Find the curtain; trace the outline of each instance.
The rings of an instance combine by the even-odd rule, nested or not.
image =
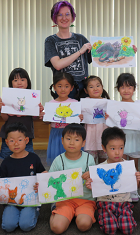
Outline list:
[[[41,101],[43,105],[51,99],[49,88],[52,82],[52,74],[51,69],[44,66],[44,42],[46,37],[52,34],[57,33],[58,29],[57,27],[51,27],[54,25],[50,17],[50,12],[53,5],[56,1],[52,0],[0,0],[0,96],[2,96],[2,87],[8,87],[8,78],[11,71],[17,67],[21,67],[27,70],[31,79],[32,85],[32,89],[36,89],[41,90]],[[73,5],[77,16],[71,31],[82,34],[90,40],[90,35],[106,37],[121,36],[134,36],[134,43],[138,48],[138,52],[140,47],[140,41],[136,39],[140,37],[140,29],[139,24],[140,20],[140,16],[139,12],[140,8],[140,0],[70,0],[69,2]],[[102,79],[104,88],[110,95],[111,99],[120,100],[119,93],[114,88],[117,77],[121,72],[130,72],[134,74],[138,85],[140,84],[140,70],[139,66],[132,68],[108,68],[93,68],[91,63],[89,66],[89,75],[97,75]],[[140,90],[137,88],[134,99],[140,99]],[[139,64],[140,60],[139,51],[136,55],[137,65]]]

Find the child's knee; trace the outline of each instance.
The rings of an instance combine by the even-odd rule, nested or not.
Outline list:
[[[2,223],[2,229],[6,230],[6,232],[12,232],[18,227],[17,223],[14,223],[10,221],[5,221],[5,223]]]
[[[88,230],[92,227],[93,221],[92,223],[92,218],[88,215],[86,215],[82,214],[84,215],[80,214],[82,215],[78,215],[76,219],[76,224],[79,230],[83,232]]]

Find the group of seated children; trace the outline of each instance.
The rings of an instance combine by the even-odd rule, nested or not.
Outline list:
[[[93,156],[86,152],[81,151],[81,148],[85,146],[86,130],[82,125],[73,123],[65,127],[62,133],[62,142],[65,152],[55,158],[50,168],[49,172],[59,171],[82,167],[83,189],[83,197],[67,200],[60,202],[56,202],[56,207],[52,210],[52,214],[50,218],[50,229],[56,234],[62,234],[69,226],[73,217],[76,216],[76,224],[79,230],[82,232],[89,230],[96,221],[94,215],[96,207],[98,211],[98,220],[101,230],[107,234],[115,234],[117,229],[121,230],[125,234],[131,234],[136,226],[136,222],[134,219],[131,208],[132,208],[130,193],[128,192],[120,194],[99,197],[98,199],[92,197],[91,186],[92,179],[90,179],[89,172],[89,166],[95,165]],[[38,173],[46,172],[38,156],[25,150],[27,143],[28,145],[29,139],[27,136],[27,128],[21,123],[13,123],[8,126],[6,130],[6,144],[13,153],[11,155],[4,159],[1,165],[1,177],[14,177],[35,175]],[[39,212],[39,208],[35,207],[20,207],[13,205],[5,205],[2,217],[2,228],[8,232],[12,232],[19,226],[24,231],[29,231],[36,226]],[[109,127],[104,130],[102,136],[102,145],[103,151],[107,153],[108,158],[103,164],[107,164],[125,161],[123,155],[125,143],[125,135],[123,131],[116,127]],[[140,172],[135,172],[138,185],[140,180]],[[36,183],[33,190],[38,191],[38,183]]]

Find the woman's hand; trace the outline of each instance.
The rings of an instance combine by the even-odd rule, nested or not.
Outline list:
[[[88,49],[88,53],[91,51],[92,47],[91,43],[87,43],[85,44],[84,44],[80,50],[79,50],[81,54],[84,54]]]

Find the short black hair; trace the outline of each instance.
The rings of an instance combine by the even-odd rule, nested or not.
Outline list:
[[[134,91],[136,88],[136,83],[134,75],[130,73],[121,73],[118,77],[116,82],[116,86],[115,89],[116,87],[119,92],[119,88],[123,86],[125,83],[126,86],[130,86],[134,87]]]
[[[26,138],[27,136],[27,131],[28,131],[26,127],[23,123],[19,122],[14,122],[16,123],[9,124],[6,129],[6,140],[7,138],[9,133],[12,132],[18,131],[24,134]]]
[[[63,139],[66,133],[75,134],[76,132],[77,136],[81,136],[83,140],[83,142],[86,138],[86,131],[84,127],[85,126],[80,125],[82,124],[70,123],[72,124],[67,125],[64,129],[62,133],[62,135]]]
[[[110,127],[106,128],[103,132],[101,137],[102,143],[102,144],[106,149],[106,146],[109,142],[111,140],[120,139],[124,141],[124,145],[125,145],[126,139],[125,134],[122,129],[121,129],[117,127]]]
[[[31,81],[29,76],[26,70],[22,68],[14,68],[16,69],[12,70],[9,76],[9,81],[8,79],[9,87],[14,87],[12,86],[12,82],[19,74],[20,78],[26,78],[27,80],[27,88],[25,89],[31,89]]]

